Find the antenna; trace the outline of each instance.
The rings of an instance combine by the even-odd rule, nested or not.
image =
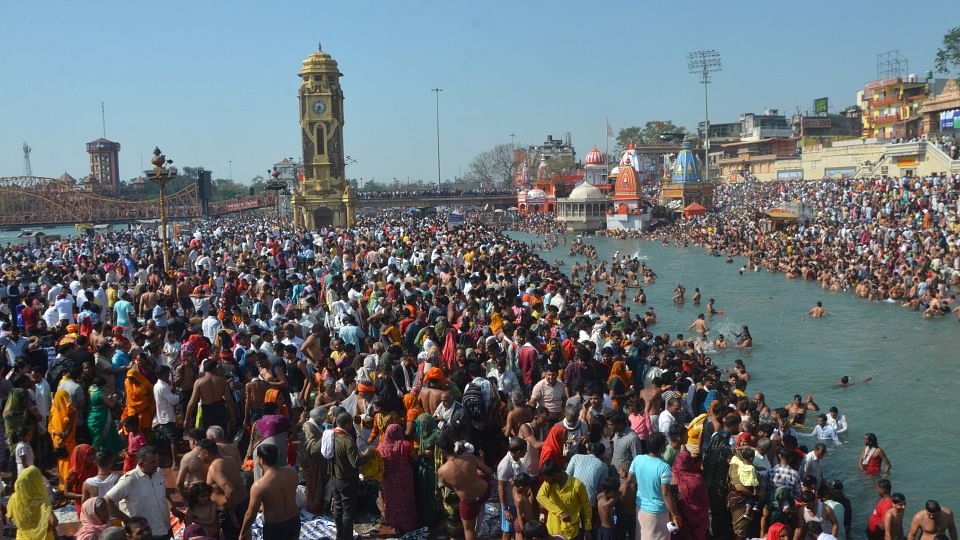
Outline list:
[[[33,149],[24,141],[22,147],[24,159],[24,176],[31,177],[33,176],[30,155]]]
[[[102,135],[104,139],[106,139],[105,118],[105,110],[104,103],[105,102],[101,101],[101,109],[102,131]]]

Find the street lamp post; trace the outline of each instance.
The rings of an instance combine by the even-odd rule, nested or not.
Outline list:
[[[170,265],[170,251],[167,238],[167,218],[165,194],[166,183],[172,178],[178,174],[176,168],[165,166],[173,164],[173,160],[168,160],[159,148],[155,147],[151,161],[154,166],[153,170],[145,171],[147,178],[158,185],[160,192],[160,238],[164,269],[167,273],[171,270]]]
[[[439,118],[439,96],[443,89],[441,88],[434,88],[430,90],[436,94],[436,128],[437,150],[437,164],[438,186],[438,190],[442,190],[440,155],[440,141]]]
[[[707,89],[710,82],[710,73],[720,71],[721,69],[721,62],[720,53],[715,50],[701,50],[692,52],[687,55],[690,73],[700,75],[700,83],[704,85],[705,115],[704,138],[704,165],[706,176],[706,180],[710,181],[709,150],[709,125],[708,102],[708,93]]]

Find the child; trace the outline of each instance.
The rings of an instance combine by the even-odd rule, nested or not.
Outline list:
[[[639,397],[629,401],[627,405],[629,413],[628,419],[632,430],[636,433],[639,438],[642,452],[646,453],[646,442],[649,435],[653,430],[650,418],[647,412],[644,399]]]
[[[16,441],[15,454],[18,474],[23,472],[24,469],[34,465],[34,453],[31,445],[33,440],[33,430],[27,426],[23,426],[16,434]]]
[[[138,418],[134,416],[129,416],[123,420],[123,427],[127,434],[128,443],[124,462],[123,473],[125,474],[137,466],[138,464],[137,452],[147,444],[146,437],[140,428]]]
[[[535,495],[533,491],[535,484],[534,478],[527,473],[521,472],[516,475],[512,481],[513,488],[512,492],[515,510],[515,518],[514,529],[516,531],[516,540],[522,540],[525,536],[525,524],[532,520],[536,521],[539,516],[536,508]]]
[[[195,523],[201,526],[203,530],[203,536],[218,538],[220,535],[220,525],[217,507],[211,500],[213,489],[210,485],[204,482],[194,482],[188,489],[186,518],[185,525],[189,525]]]
[[[619,493],[617,483],[611,479],[608,479],[600,485],[597,500],[597,512],[599,516],[599,527],[595,533],[595,540],[613,540],[616,538],[615,529],[615,517],[619,500]]]

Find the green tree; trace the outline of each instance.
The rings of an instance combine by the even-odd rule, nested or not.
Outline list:
[[[938,49],[935,58],[935,65],[938,72],[944,73],[948,73],[955,69],[960,76],[960,25],[951,29],[944,35],[943,42],[943,47]]]
[[[664,142],[661,136],[677,134],[681,136],[687,133],[686,128],[676,126],[671,120],[654,120],[646,122],[642,131],[642,137],[645,144],[658,144]]]
[[[620,129],[616,138],[618,153],[622,153],[626,148],[628,144],[642,144],[644,140],[643,128],[635,126]]]

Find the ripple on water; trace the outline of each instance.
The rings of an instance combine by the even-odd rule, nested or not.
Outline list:
[[[653,305],[660,321],[654,332],[683,333],[712,296],[725,314],[709,319],[713,336],[718,330],[728,336],[748,324],[756,346],[752,351],[730,350],[712,355],[721,367],[731,367],[735,359],[742,358],[753,375],[749,392],[763,391],[772,407],[786,404],[795,393],[812,393],[823,410],[835,405],[849,417],[850,432],[841,437],[846,445],[829,449],[826,459],[827,477],[843,480],[854,507],[853,531],[862,531],[876,498],[873,479],[856,470],[864,432],[875,432],[895,467],[890,478],[895,490],[906,494],[910,516],[931,497],[952,508],[958,508],[957,487],[960,483],[960,468],[956,464],[956,441],[960,440],[960,400],[955,398],[960,350],[960,325],[951,318],[927,320],[894,304],[864,301],[849,294],[824,290],[817,283],[789,281],[782,275],[762,271],[739,274],[742,258],[729,265],[697,248],[664,247],[654,242],[587,237],[583,239],[597,248],[600,259],[609,261],[615,251],[649,257],[645,262],[659,275],[655,284],[643,286],[649,298],[646,306],[630,304],[636,314]],[[678,281],[685,285],[689,300],[695,287],[701,287],[704,306],[674,306],[671,299]],[[583,264],[583,257],[568,257],[569,242],[542,254],[546,260],[565,258],[567,273],[575,260]],[[806,312],[820,299],[831,314],[824,320],[811,320]],[[874,377],[870,383],[849,388],[836,387],[835,382],[845,374],[853,380]],[[529,242],[536,237],[518,232],[514,237]],[[814,441],[808,437],[800,442],[812,446]]]

